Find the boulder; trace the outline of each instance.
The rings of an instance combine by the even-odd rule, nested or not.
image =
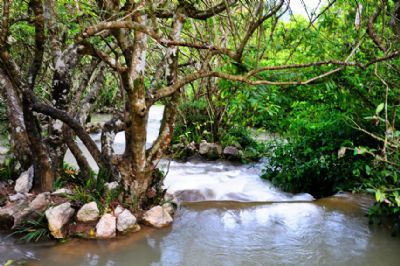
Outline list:
[[[27,171],[23,172],[20,176],[16,181],[16,183],[14,189],[17,193],[20,193],[25,194],[29,192],[32,187],[33,178],[34,174],[34,169],[32,165]]]
[[[64,197],[68,195],[72,195],[73,193],[70,189],[66,188],[61,188],[57,190],[52,193],[51,195],[56,196]]]
[[[129,210],[125,209],[124,211],[117,216],[117,230],[120,232],[127,232],[132,230],[135,229],[135,225],[137,220],[136,218]]]
[[[69,202],[67,202],[57,206],[49,208],[45,213],[49,225],[49,229],[54,237],[58,239],[64,237],[62,230],[65,224],[67,224],[71,218],[74,214],[74,210]]]
[[[17,194],[11,195],[9,196],[9,200],[12,202],[21,200],[26,199],[26,196],[24,194],[20,193],[15,193]]]
[[[214,143],[210,143],[206,142],[208,141],[202,140],[199,145],[199,154],[205,156],[210,159],[215,159],[219,158],[222,154],[222,147],[220,144]]]
[[[15,226],[19,224],[26,219],[27,215],[29,215],[31,212],[28,206],[28,201],[26,197],[24,200],[20,200],[15,202],[11,202],[9,203],[4,207],[0,208],[0,229],[4,229],[8,230],[14,228],[15,228]]]
[[[199,154],[204,155],[206,155],[208,152],[210,148],[210,144],[205,140],[201,140],[201,141],[199,145]]]
[[[157,228],[161,228],[167,226],[173,222],[173,218],[171,216],[165,209],[160,206],[155,206],[148,211],[144,213],[143,219],[146,223]]]
[[[111,238],[116,236],[116,217],[111,214],[104,214],[96,226],[96,237],[99,238]]]
[[[40,212],[44,211],[49,206],[50,202],[50,193],[48,192],[44,192],[36,196],[36,198],[29,204],[29,208]]]
[[[220,157],[221,157],[222,153],[222,147],[221,145],[216,143],[212,143],[211,147],[208,153],[207,154],[208,157],[212,159],[216,159]]]
[[[196,149],[196,145],[194,141],[192,141],[192,142],[188,144],[186,148],[192,152],[194,152],[192,153],[196,152],[197,148]]]
[[[224,148],[223,153],[224,156],[230,158],[239,158],[240,156],[240,150],[237,148],[233,146],[228,146]]]
[[[89,202],[91,203],[84,204],[80,209],[77,214],[77,220],[81,222],[92,222],[97,220],[99,216],[99,210],[96,202]]]
[[[125,210],[122,206],[118,205],[115,209],[114,212],[114,216],[117,217]]]

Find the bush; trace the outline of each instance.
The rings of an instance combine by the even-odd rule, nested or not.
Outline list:
[[[51,238],[50,232],[48,227],[48,223],[46,217],[44,213],[36,213],[36,218],[34,219],[30,219],[20,224],[16,227],[14,232],[10,235],[16,235],[21,236],[19,240],[23,242],[33,242],[31,241],[37,242],[42,240],[46,240]]]
[[[190,101],[181,103],[179,107],[179,114],[177,119],[176,126],[174,130],[173,143],[180,143],[183,137],[187,142],[192,142],[199,143],[203,138],[209,142],[214,142],[218,136],[216,136],[211,133],[212,129],[212,122],[211,118],[207,115],[207,102],[203,99],[195,101]]]
[[[302,192],[307,192],[318,198],[321,197],[331,195],[339,190],[353,188],[360,182],[366,171],[366,166],[369,162],[370,158],[356,158],[349,154],[345,154],[343,158],[338,158],[338,150],[343,146],[350,147],[361,143],[366,140],[361,139],[359,133],[354,129],[346,125],[344,115],[329,109],[329,106],[308,106],[301,110],[295,110],[296,116],[289,118],[288,140],[277,143],[270,143],[270,148],[273,152],[268,163],[264,168],[262,177],[269,180],[274,184],[286,191],[295,193]]]

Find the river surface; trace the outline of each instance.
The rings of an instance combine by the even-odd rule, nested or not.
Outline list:
[[[341,194],[315,201],[309,194],[294,195],[282,192],[263,180],[259,176],[263,163],[251,165],[237,165],[226,162],[214,162],[192,161],[185,163],[163,161],[160,165],[168,174],[165,181],[165,187],[177,196],[181,203],[172,226],[160,230],[145,227],[139,232],[112,240],[87,240],[73,239],[63,243],[48,242],[36,244],[17,244],[13,238],[7,238],[0,235],[0,265],[9,259],[28,261],[28,265],[169,265],[205,266],[267,265],[400,265],[400,239],[392,237],[385,228],[368,225],[368,220],[365,216],[367,209],[373,203],[369,197],[360,195]],[[117,137],[115,149],[122,152],[123,144],[123,135]],[[158,115],[152,118],[156,123],[162,112],[162,108],[152,112]],[[157,129],[158,124],[152,124],[153,128]]]

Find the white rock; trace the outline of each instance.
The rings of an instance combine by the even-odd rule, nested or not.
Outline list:
[[[144,221],[150,225],[159,228],[165,227],[173,222],[173,218],[171,216],[165,209],[160,206],[155,206],[145,213],[143,217]]]
[[[52,193],[51,195],[56,196],[62,196],[60,197],[64,196],[71,195],[74,193],[69,189],[65,188],[61,188],[57,190]]]
[[[115,182],[110,182],[105,184],[106,191],[107,190],[109,191],[117,189],[119,185],[118,182],[114,181]]]
[[[9,151],[9,149],[3,146],[0,146],[0,155],[7,155],[7,154]]]
[[[29,204],[29,208],[39,211],[43,211],[49,206],[50,200],[49,202],[50,194],[49,192],[44,192],[36,196],[36,198]]]
[[[89,202],[91,203],[84,204],[79,211],[78,210],[77,217],[78,221],[85,222],[90,222],[95,221],[98,219],[99,215],[99,210],[97,205],[96,202]]]
[[[20,193],[15,193],[17,194],[11,195],[9,196],[9,200],[12,202],[17,201],[23,199],[27,198],[26,197],[24,194]]]
[[[16,183],[14,189],[17,193],[28,193],[32,187],[33,178],[34,174],[34,169],[32,165],[27,171],[23,172],[20,176],[16,181]]]
[[[202,139],[199,145],[199,152],[202,156],[203,155],[207,154],[210,148],[209,142],[208,144],[207,141],[203,140]]]
[[[123,212],[118,215],[117,220],[117,230],[121,232],[126,232],[131,230],[135,228],[135,225],[137,220],[136,218],[129,210],[125,209]]]
[[[125,210],[122,206],[118,205],[115,209],[114,212],[114,216],[117,217]]]
[[[67,202],[57,206],[49,208],[45,213],[49,225],[49,229],[54,237],[58,239],[64,237],[62,230],[64,225],[67,224],[70,219],[74,214],[74,210],[71,206],[69,202]]]
[[[101,238],[111,238],[116,236],[116,217],[110,214],[104,214],[96,226],[96,237]]]

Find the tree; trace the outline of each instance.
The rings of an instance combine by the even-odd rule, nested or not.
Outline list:
[[[356,43],[344,58],[313,62],[273,65],[263,65],[264,60],[259,60],[253,65],[248,66],[244,60],[249,43],[261,43],[256,33],[271,28],[269,37],[273,36],[276,23],[288,9],[288,1],[240,1],[234,0],[208,1],[148,1],[88,0],[84,1],[62,0],[38,0],[22,1],[2,0],[2,24],[0,34],[0,83],[7,100],[15,153],[26,168],[32,161],[35,168],[35,180],[38,190],[51,190],[54,179],[61,170],[65,153],[68,147],[75,157],[82,173],[88,175],[90,168],[75,140],[75,136],[80,138],[100,168],[109,170],[113,179],[122,181],[126,196],[138,198],[138,208],[146,202],[146,192],[161,181],[154,177],[153,172],[172,138],[178,103],[186,85],[205,78],[226,79],[251,85],[283,86],[308,84],[327,77],[347,67],[367,67],[375,62],[392,59],[398,56],[397,50],[386,49],[383,54],[371,58],[366,62],[350,61],[360,45]],[[103,85],[106,72],[114,73],[120,85],[124,109],[103,126],[100,150],[83,127],[98,92],[107,89]],[[166,105],[158,137],[150,148],[146,150],[146,126],[150,107],[161,100]],[[315,70],[313,75],[305,80],[271,80],[260,78],[260,74],[267,71],[304,69],[329,65],[328,70]],[[112,147],[115,134],[120,131],[125,131],[126,145],[123,155],[114,154]],[[235,64],[235,71],[228,71],[220,66],[224,64]],[[262,49],[255,56],[264,59]],[[378,44],[372,28],[370,36]],[[316,21],[312,18],[310,26]]]

